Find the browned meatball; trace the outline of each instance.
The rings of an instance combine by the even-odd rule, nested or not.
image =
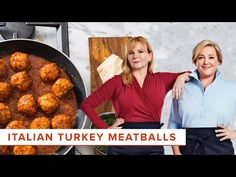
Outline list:
[[[50,82],[54,81],[58,78],[59,74],[59,69],[55,63],[49,63],[51,64],[47,64],[43,66],[40,70],[40,75],[41,79],[45,82]]]
[[[10,84],[2,82],[0,82],[0,102],[2,102],[10,97],[11,92],[11,88]]]
[[[36,155],[37,151],[36,147],[35,146],[25,145],[27,146],[20,145],[16,145],[18,146],[14,146],[13,153],[15,155]]]
[[[37,148],[37,154],[40,155],[60,155],[55,152],[58,150],[59,150],[61,146],[51,145],[52,146],[48,145],[45,145],[41,146],[43,145],[38,145]]]
[[[11,116],[9,107],[5,105],[2,103],[0,103],[0,125],[4,125],[10,120],[10,116]]]
[[[10,60],[10,64],[13,70],[16,71],[24,71],[29,69],[30,65],[30,61],[28,57],[28,54],[19,52],[15,52],[15,53],[11,55]]]
[[[37,117],[39,118],[35,118],[32,122],[30,126],[30,129],[50,129],[50,120],[46,117]]]
[[[68,129],[72,128],[72,123],[70,117],[63,114],[59,114],[59,115],[54,116],[52,120],[52,128],[55,129]]]
[[[55,113],[55,112],[57,109],[59,105],[59,101],[57,97],[53,94],[51,93],[47,93],[49,94],[46,94],[38,98],[38,103],[40,107],[43,111],[49,115]]]
[[[9,146],[0,146],[0,155],[10,155],[10,151]]]
[[[60,97],[64,96],[67,92],[73,88],[73,84],[68,80],[63,78],[59,78],[53,85],[52,87],[52,91],[54,92],[56,96]]]
[[[11,81],[11,85],[19,90],[23,92],[29,90],[31,87],[33,82],[30,76],[26,71],[21,71],[23,72],[19,72],[13,75],[12,74]]]
[[[29,127],[29,122],[28,121],[18,120],[14,120],[10,122],[9,122],[6,127],[6,129],[28,129]]]
[[[8,72],[8,69],[6,64],[4,60],[2,59],[0,59],[0,77],[6,76]]]
[[[17,107],[18,107],[18,111],[23,114],[27,116],[31,116],[35,114],[37,110],[37,107],[36,102],[32,94],[28,94],[24,95],[19,99]]]

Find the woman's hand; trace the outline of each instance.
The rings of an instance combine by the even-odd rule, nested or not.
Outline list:
[[[124,119],[122,118],[117,118],[113,125],[107,128],[110,129],[122,129],[122,127],[118,126],[124,123]]]
[[[180,150],[180,147],[177,145],[173,145],[172,147],[173,155],[183,155]]]
[[[184,155],[180,152],[176,153],[178,152],[172,154],[175,155]]]
[[[185,82],[185,81],[189,81],[190,79],[189,74],[191,73],[186,73],[179,75],[176,80],[173,87],[172,94],[173,98],[177,99],[177,100],[182,96],[184,88]]]
[[[223,137],[219,139],[221,140],[219,141],[223,141],[227,139],[232,139],[236,138],[236,131],[232,130],[229,129],[224,127],[225,126],[217,126],[222,129],[219,129],[215,130],[216,134],[216,137]]]

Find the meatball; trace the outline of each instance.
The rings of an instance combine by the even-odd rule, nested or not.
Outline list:
[[[0,102],[2,102],[10,97],[11,92],[11,88],[10,84],[2,82],[0,82]]]
[[[38,103],[40,107],[43,111],[49,115],[55,113],[55,112],[59,106],[59,101],[57,97],[53,94],[51,93],[47,93],[49,94],[46,94],[38,98]]]
[[[40,70],[40,75],[41,79],[45,82],[50,82],[54,81],[58,78],[59,74],[59,69],[55,63],[49,63],[51,64],[47,64],[43,66]]]
[[[9,107],[5,105],[2,103],[0,103],[0,125],[5,125],[10,119],[10,111]]]
[[[23,92],[29,90],[31,87],[33,82],[29,74],[27,73],[29,72],[23,71],[21,72],[19,72],[13,75],[12,74],[11,81],[11,85],[19,90]]]
[[[8,72],[8,68],[4,60],[2,59],[0,59],[0,77],[6,76]]]
[[[17,105],[18,109],[19,112],[27,116],[31,116],[35,114],[37,110],[37,107],[36,102],[32,94],[28,94],[24,95],[21,97],[20,98]]]
[[[10,151],[9,146],[0,146],[0,155],[10,155]]]
[[[26,146],[20,145],[16,145],[18,146],[14,146],[13,150],[13,154],[16,155],[36,155],[37,151],[36,147],[35,146],[27,145]]]
[[[29,127],[29,122],[28,121],[20,120],[14,120],[10,122],[9,122],[6,127],[6,129],[28,129]]]
[[[59,115],[54,116],[52,120],[52,128],[55,129],[68,129],[72,128],[72,123],[70,117],[63,114],[59,114]]]
[[[73,84],[68,80],[63,78],[60,78],[53,84],[52,89],[52,90],[56,96],[60,97],[64,96],[67,92],[73,88]]]
[[[50,129],[50,120],[46,117],[37,117],[39,118],[35,118],[32,122],[30,126],[30,129]]]
[[[38,145],[37,148],[37,154],[40,155],[61,155],[56,153],[58,152],[55,152],[60,149],[61,146],[51,145]]]
[[[24,71],[29,69],[30,65],[30,61],[28,57],[28,54],[19,52],[15,52],[15,53],[11,55],[10,60],[10,64],[13,70],[16,71]]]

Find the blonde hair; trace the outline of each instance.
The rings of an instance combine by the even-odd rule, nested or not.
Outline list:
[[[145,38],[141,36],[137,36],[129,39],[126,50],[125,59],[123,60],[122,67],[122,80],[124,85],[129,86],[132,84],[133,80],[133,78],[132,69],[128,60],[128,52],[134,48],[137,43],[141,43],[144,47],[146,51],[150,54],[152,54],[152,56],[151,60],[148,64],[148,71],[149,73],[153,73],[153,51],[149,43],[146,38]]]
[[[219,46],[215,43],[210,40],[204,40],[200,42],[194,47],[194,48],[192,52],[192,61],[195,65],[196,63],[197,57],[198,57],[201,50],[205,47],[209,46],[214,48],[216,52],[219,63],[222,64],[223,60],[223,58],[221,50]]]

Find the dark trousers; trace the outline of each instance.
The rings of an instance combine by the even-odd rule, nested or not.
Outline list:
[[[109,146],[107,150],[107,154],[110,155],[164,155],[164,150],[163,146]],[[163,125],[163,123],[157,122],[141,122],[135,123],[131,122],[127,122],[121,125],[123,129],[160,129]]]
[[[180,149],[181,153],[185,155],[234,155],[234,149],[231,140],[229,139],[222,141],[221,142],[219,137],[216,137],[216,133],[215,132],[216,128],[186,128],[186,146],[181,146]]]

